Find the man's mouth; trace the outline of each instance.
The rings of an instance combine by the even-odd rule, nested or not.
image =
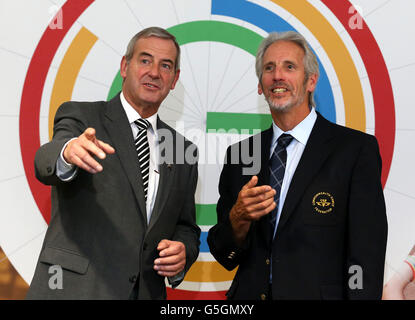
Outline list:
[[[288,89],[286,88],[280,87],[276,87],[278,88],[275,88],[271,91],[274,93],[283,93],[288,91]]]
[[[159,86],[156,85],[151,83],[143,83],[143,85],[149,88],[158,89],[159,89]]]

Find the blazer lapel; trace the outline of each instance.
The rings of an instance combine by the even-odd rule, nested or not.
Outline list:
[[[260,171],[258,175],[258,182],[257,186],[265,185],[269,185],[269,166],[270,150],[272,141],[273,133],[272,124],[270,128],[262,132],[261,137],[261,167]],[[254,222],[260,230],[262,230],[259,234],[265,238],[260,242],[266,244],[266,245],[271,244],[271,227],[270,216],[269,214],[264,217],[258,221]]]
[[[303,193],[320,169],[324,162],[335,147],[335,144],[331,144],[329,143],[333,136],[331,128],[332,124],[317,113],[317,119],[312,131],[299,163],[297,167],[288,190],[277,229],[277,235],[281,227],[282,229],[294,210],[297,204],[302,198]]]
[[[269,185],[269,163],[271,143],[272,143],[273,132],[272,125],[270,128],[262,132],[261,137],[261,151],[260,149],[261,157],[261,167],[260,171],[258,175],[258,186],[261,185]]]
[[[170,163],[161,163],[159,166],[159,173],[160,173],[157,193],[149,224],[148,231],[153,227],[163,211],[167,201],[169,194],[173,187],[173,183],[175,175],[176,168],[175,167],[175,160]],[[172,148],[174,155],[176,152],[176,133],[162,121],[157,116],[157,130],[162,129],[170,131],[172,135],[173,149]],[[161,159],[160,155],[158,159]],[[174,160],[177,157],[173,157]]]
[[[144,191],[142,187],[142,181],[141,172],[139,169],[139,164],[130,125],[122,105],[118,93],[118,95],[107,104],[107,108],[104,119],[104,125],[111,139],[116,152],[115,154],[119,157],[120,161],[136,197],[144,221],[147,221],[145,198],[144,197]]]

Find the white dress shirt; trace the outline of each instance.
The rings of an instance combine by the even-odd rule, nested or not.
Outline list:
[[[273,135],[270,152],[270,159],[277,144],[277,139],[284,133],[289,134],[294,138],[286,148],[287,154],[287,159],[285,172],[281,188],[279,204],[277,210],[277,217],[274,232],[274,237],[278,225],[282,210],[289,187],[293,176],[300,160],[313,127],[317,118],[316,110],[312,108],[308,116],[294,128],[286,132],[282,130],[273,122],[272,126],[273,128]]]
[[[152,211],[153,210],[158,188],[159,180],[159,150],[157,130],[157,112],[151,116],[145,119],[151,124],[147,130],[147,135],[149,146],[150,152],[149,175],[146,209],[147,213],[147,223],[149,223]],[[133,122],[142,117],[138,113],[127,101],[124,96],[121,91],[120,97],[121,101],[131,127],[134,141],[138,134],[138,128]]]
[[[147,223],[149,223],[152,211],[153,210],[158,188],[159,180],[159,151],[157,129],[157,112],[146,120],[150,121],[150,126],[147,130],[147,135],[150,152],[149,177],[146,208],[147,214]],[[66,143],[62,149],[60,157],[58,159],[56,166],[56,175],[63,181],[70,181],[77,175],[78,167],[67,163],[63,157],[63,151],[68,143],[72,140],[72,139]],[[134,122],[134,121],[142,117],[137,112],[127,101],[121,91],[120,98],[121,102],[131,127],[133,137],[134,141],[138,133],[138,129]]]

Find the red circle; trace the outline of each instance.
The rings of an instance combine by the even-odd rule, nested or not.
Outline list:
[[[46,29],[39,42],[33,55],[27,72],[22,94],[19,123],[20,141],[23,165],[28,183],[36,203],[46,222],[49,223],[51,206],[50,201],[50,188],[43,185],[35,177],[33,163],[36,151],[40,147],[39,120],[42,93],[48,71],[54,56],[61,42],[74,23],[79,17],[95,0],[89,0],[81,1],[69,0],[62,7],[64,14],[63,29]],[[368,75],[372,90],[375,108],[375,135],[378,139],[383,162],[382,185],[385,185],[389,172],[393,155],[395,135],[395,114],[394,101],[391,83],[386,65],[377,43],[364,20],[362,29],[351,30],[347,24],[350,18],[349,9],[351,5],[349,1],[322,0],[325,5],[334,13],[344,26],[355,43],[365,65]]]
[[[349,25],[351,14],[348,12],[352,5],[349,1],[326,0],[321,1],[336,15],[337,19],[341,22],[356,45],[363,61],[368,74],[374,101],[375,121],[375,135],[378,140],[382,159],[382,186],[385,186],[390,170],[393,155],[395,138],[395,107],[393,93],[390,79],[386,64],[384,60],[379,47],[374,37],[364,19],[362,17],[362,28],[352,29]]]
[[[23,88],[21,102],[19,122],[19,127],[20,141],[23,165],[28,183],[36,203],[46,222],[49,223],[51,211],[50,188],[42,184],[35,178],[33,161],[37,150],[40,146],[39,121],[42,93],[50,65],[61,42],[74,23],[79,17],[94,0],[85,0],[83,1],[71,0],[65,3],[61,8],[64,19],[62,29],[52,29],[47,27],[38,44],[32,57],[26,76]]]

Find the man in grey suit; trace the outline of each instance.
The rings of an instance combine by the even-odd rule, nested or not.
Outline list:
[[[60,107],[55,118],[53,139],[38,150],[35,160],[36,177],[43,183],[52,186],[52,216],[28,294],[27,299],[166,299],[165,276],[174,287],[178,285],[198,255],[200,230],[195,221],[195,207],[194,194],[197,182],[197,148],[162,121],[157,114],[160,105],[175,85],[179,77],[180,48],[173,36],[162,28],[152,27],[143,30],[133,37],[128,45],[126,55],[122,58],[120,72],[123,79],[122,92],[107,102],[67,102]],[[62,278],[59,286],[53,285],[52,277],[57,275],[56,270],[61,272]]]

